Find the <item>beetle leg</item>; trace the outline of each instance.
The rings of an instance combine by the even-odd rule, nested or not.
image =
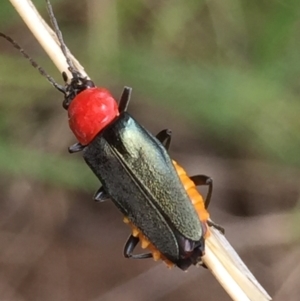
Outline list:
[[[132,254],[133,251],[137,245],[139,241],[139,238],[132,235],[130,235],[124,247],[124,249],[123,253],[125,258],[140,259],[153,258],[152,253],[134,254]]]
[[[171,142],[171,138],[172,132],[170,129],[166,129],[161,131],[156,135],[156,137],[163,145],[166,149],[167,150],[168,150]]]
[[[189,178],[194,182],[194,184],[197,186],[207,185],[209,186],[207,195],[205,201],[205,208],[206,210],[210,202],[213,188],[213,179],[205,175],[196,175]],[[211,227],[213,227],[220,231],[223,235],[225,233],[225,229],[223,227],[209,219],[207,222],[207,224]]]
[[[129,104],[132,90],[132,88],[128,87],[125,86],[122,93],[119,103],[118,108],[120,113],[121,113],[126,111]]]
[[[97,202],[104,202],[108,200],[110,200],[110,196],[104,191],[103,187],[100,187],[94,195],[93,199]]]
[[[69,153],[75,153],[83,150],[85,146],[84,146],[78,142],[79,143],[76,143],[68,148]]]
[[[225,229],[220,225],[216,223],[210,219],[207,221],[207,224],[211,227],[213,227],[218,230],[224,235],[225,233]]]
[[[207,209],[209,205],[211,198],[213,187],[213,180],[209,176],[203,175],[196,175],[189,178],[194,182],[194,184],[197,186],[201,186],[205,185],[208,186],[208,191],[207,195],[205,199],[205,209]]]

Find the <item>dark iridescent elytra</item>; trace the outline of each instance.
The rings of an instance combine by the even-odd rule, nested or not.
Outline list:
[[[179,260],[189,242],[195,242],[198,246],[203,239],[201,222],[179,178],[171,160],[167,152],[161,143],[145,129],[136,122],[128,113],[124,112],[100,133],[89,145],[85,147],[83,156],[86,162],[101,182],[105,191],[120,210],[149,240],[164,255],[173,262]]]

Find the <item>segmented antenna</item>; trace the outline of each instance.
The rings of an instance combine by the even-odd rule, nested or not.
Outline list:
[[[0,36],[2,37],[12,44],[14,48],[18,49],[25,58],[30,62],[32,66],[38,70],[42,76],[46,77],[47,79],[56,89],[65,94],[65,87],[56,83],[56,81],[49,75],[47,73],[36,61],[32,59],[18,43],[10,37],[0,32]]]
[[[55,16],[53,10],[50,0],[46,0],[47,8],[49,15],[51,23],[58,39],[60,44],[60,47],[66,59],[68,66],[69,64],[69,69],[73,76],[76,74],[76,76],[79,72],[75,67],[73,63],[68,54],[68,50],[64,41],[63,36],[61,30],[60,30]]]

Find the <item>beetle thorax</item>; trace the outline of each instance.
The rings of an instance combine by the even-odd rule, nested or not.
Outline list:
[[[78,140],[82,145],[86,145],[90,143],[100,131],[101,131],[119,115],[117,103],[108,90],[95,87],[86,89],[79,93],[71,102],[68,109],[69,123],[71,129]]]

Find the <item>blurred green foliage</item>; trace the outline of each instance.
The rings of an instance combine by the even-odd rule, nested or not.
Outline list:
[[[299,152],[300,146],[299,125],[300,104],[299,100],[300,58],[299,20],[300,2],[295,0],[277,1],[273,0],[265,1],[258,0],[188,1],[119,0],[85,1],[74,2],[56,0],[53,4],[66,39],[67,43],[95,81],[110,87],[131,85],[136,93],[155,105],[176,111],[195,129],[202,128],[222,155],[229,156],[256,157],[295,166],[300,166]],[[29,141],[34,133],[41,131],[46,142],[47,131],[61,107],[53,98],[61,98],[17,53],[2,41],[0,59],[0,84],[1,90],[0,109],[0,169],[8,174],[17,174],[16,166],[20,166],[22,173],[52,183],[81,188],[93,181],[90,174],[82,174],[76,160],[66,161],[64,156],[54,151],[48,152],[34,144],[26,144],[26,152],[23,146],[25,141]],[[7,1],[2,1],[0,5],[1,31],[18,35],[25,30],[22,22]],[[43,54],[35,56],[36,59],[55,73]],[[46,16],[43,0],[35,1],[40,11]],[[39,51],[27,42],[27,46],[32,53]],[[34,40],[27,31],[28,40]]]

